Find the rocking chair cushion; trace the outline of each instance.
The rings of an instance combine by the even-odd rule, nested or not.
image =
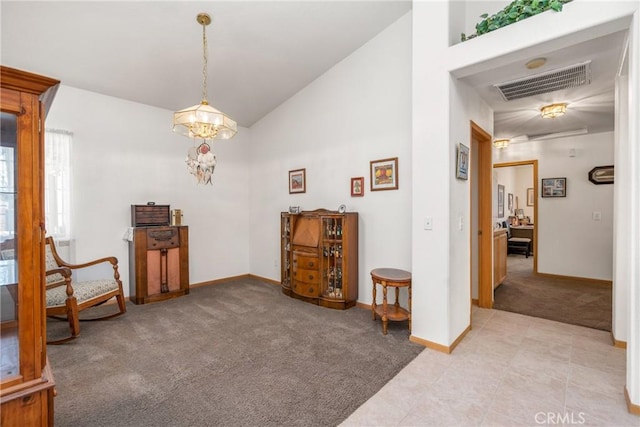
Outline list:
[[[49,245],[47,244],[45,247],[46,269],[47,271],[59,268],[59,266],[56,261],[52,253]],[[57,274],[46,275],[46,284],[48,285],[61,282],[64,283],[64,278],[61,274],[55,273]]]
[[[75,296],[79,304],[90,299],[96,298],[100,296],[119,289],[118,283],[114,280],[110,280],[94,280],[82,282],[74,282],[73,287]],[[65,285],[46,290],[46,307],[64,306],[67,298],[66,289]]]

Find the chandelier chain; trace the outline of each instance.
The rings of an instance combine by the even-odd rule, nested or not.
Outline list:
[[[206,25],[204,24],[202,25],[203,33],[203,87],[202,100],[207,103],[207,65],[208,61],[207,48],[206,29]]]

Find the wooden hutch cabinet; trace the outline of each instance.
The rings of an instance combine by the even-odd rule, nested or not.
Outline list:
[[[355,305],[358,295],[358,213],[340,213],[321,209],[313,211],[307,211],[297,214],[281,213],[281,284],[283,293],[308,302],[336,309],[346,309]]]
[[[0,212],[0,240],[3,248],[0,260],[0,341],[1,353],[0,376],[0,426],[40,426],[53,425],[53,412],[54,382],[46,355],[46,327],[44,283],[45,258],[44,189],[44,121],[47,105],[53,100],[59,81],[0,65],[0,101],[2,133],[0,139],[0,201],[3,208]]]

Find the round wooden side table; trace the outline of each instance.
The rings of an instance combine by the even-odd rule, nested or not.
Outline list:
[[[408,320],[408,325],[409,333],[411,333],[411,273],[403,270],[392,268],[378,268],[371,271],[371,275],[373,283],[373,291],[372,310],[373,320],[376,320],[376,314],[382,319],[383,335],[387,334],[388,321],[401,321]],[[408,290],[408,310],[399,306],[399,289],[406,286]],[[395,288],[395,301],[393,305],[388,305],[387,298],[387,287]],[[376,304],[376,295],[377,285],[381,285],[383,292],[383,302],[381,307]]]

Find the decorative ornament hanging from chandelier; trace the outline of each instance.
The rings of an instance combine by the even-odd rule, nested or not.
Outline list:
[[[207,49],[206,28],[211,22],[211,17],[204,12],[197,15],[197,22],[202,25],[203,53],[203,86],[201,103],[175,112],[173,120],[173,131],[184,136],[193,138],[195,144],[188,152],[186,161],[188,172],[195,176],[199,184],[212,184],[212,177],[216,162],[215,154],[211,150],[208,140],[233,138],[237,132],[237,123],[226,114],[210,106],[207,100],[207,68],[208,60]],[[196,139],[201,139],[202,143],[197,146]]]

